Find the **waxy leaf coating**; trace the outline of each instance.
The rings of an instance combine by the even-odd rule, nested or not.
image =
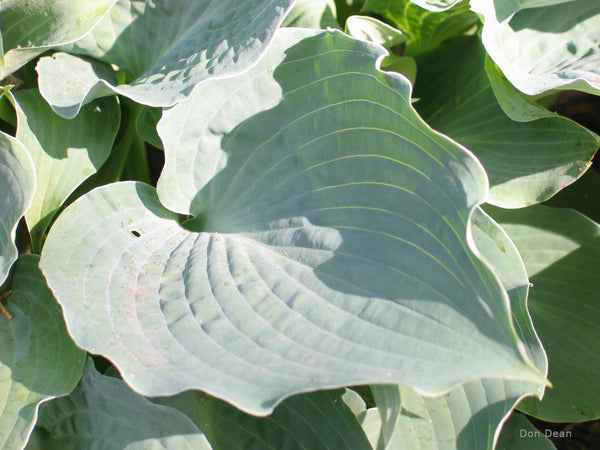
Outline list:
[[[469,378],[486,377],[543,382],[544,376],[531,364],[513,326],[507,293],[487,265],[475,255],[469,228],[471,212],[487,195],[487,182],[482,167],[468,151],[428,127],[410,105],[410,85],[404,77],[379,71],[377,65],[386,53],[380,46],[352,39],[340,32],[281,29],[263,60],[242,78],[212,81],[198,86],[190,99],[164,114],[159,129],[168,160],[157,190],[143,183],[125,182],[100,187],[76,201],[58,218],[49,235],[42,256],[42,268],[64,312],[69,331],[80,347],[109,357],[132,388],[146,395],[166,395],[189,389],[201,389],[253,414],[268,414],[283,399],[295,393],[351,384],[403,382],[424,393],[440,393]],[[177,213],[190,214],[195,217],[182,223]]]

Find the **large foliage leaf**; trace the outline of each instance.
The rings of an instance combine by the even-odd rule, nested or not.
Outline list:
[[[0,284],[4,283],[8,275],[11,266],[17,258],[18,254],[14,241],[18,223],[31,204],[35,189],[35,169],[31,157],[23,145],[16,139],[0,131]]]
[[[540,382],[544,377],[531,365],[513,327],[506,293],[490,269],[471,251],[467,229],[471,211],[486,195],[486,175],[472,155],[422,122],[410,104],[410,84],[401,76],[380,72],[374,65],[384,54],[383,48],[336,33],[284,28],[260,64],[242,78],[207,82],[196,88],[191,99],[164,113],[159,128],[167,160],[157,191],[141,183],[121,183],[102,187],[79,199],[60,216],[50,232],[42,256],[42,268],[64,310],[70,333],[81,347],[113,360],[127,383],[145,395],[164,395],[195,387],[231,402],[245,411],[263,415],[292,393],[358,383],[407,383],[424,392],[437,393],[478,375]],[[181,226],[175,212],[195,216]]]
[[[576,89],[587,92],[600,94],[600,4],[597,0],[521,2],[512,2],[496,0],[471,0],[471,8],[482,16],[484,20],[482,39],[488,53],[514,86],[528,95],[535,95],[554,89]]]
[[[52,47],[69,43],[78,40],[90,31],[108,12],[117,0],[98,0],[79,2],[64,0],[3,0],[0,4],[0,13],[1,41],[6,53],[0,57],[0,80],[18,69],[30,60]]]
[[[462,1],[450,0],[446,2],[448,8],[441,8],[441,3],[437,3],[440,8],[436,8],[434,3],[422,1],[418,2],[413,0],[366,0],[363,10],[378,13],[394,24],[410,37],[404,52],[408,55],[415,55],[436,49],[442,42],[454,36],[462,34],[479,23],[479,17],[470,10],[468,1]],[[455,4],[455,8],[447,9]]]
[[[598,326],[600,319],[600,280],[597,275],[597,268],[600,261],[600,226],[579,213],[572,210],[537,206],[514,211],[495,208],[490,211],[512,238],[523,257],[533,287],[530,294],[530,310],[537,331],[545,346],[549,360],[549,378],[554,387],[548,391],[542,402],[527,399],[522,408],[528,413],[544,420],[556,422],[573,422],[600,418],[600,395],[594,381],[600,372],[600,358],[597,353],[600,332]]]
[[[101,99],[85,107],[79,116],[72,120],[65,119],[55,114],[35,89],[15,91],[14,102],[18,120],[16,136],[26,147],[32,157],[36,170],[36,190],[33,201],[26,214],[27,223],[30,231],[34,250],[39,252],[45,229],[60,206],[81,182],[96,171],[107,159],[120,123],[120,108],[115,97]]]
[[[10,449],[24,448],[37,419],[39,404],[43,401],[70,393],[79,380],[83,369],[84,353],[74,345],[66,331],[60,308],[57,304],[47,286],[45,280],[38,267],[39,257],[35,255],[22,255],[15,266],[11,285],[12,293],[5,304],[12,316],[12,320],[7,320],[4,316],[0,316],[0,447]]]
[[[204,435],[185,415],[173,408],[155,404],[134,392],[121,380],[97,373],[92,361],[88,358],[83,375],[78,385],[69,396],[60,398],[43,405],[40,411],[39,425],[47,429],[51,435],[46,448],[59,449],[105,448],[156,449],[170,448],[196,450],[211,448]]]
[[[377,448],[389,448],[408,449],[416,448],[471,449],[494,448],[499,438],[503,423],[516,405],[524,396],[543,395],[544,385],[493,379],[479,379],[464,383],[442,396],[430,397],[421,396],[408,386],[372,386],[379,410],[382,427],[377,439]],[[515,322],[521,338],[527,345],[531,358],[542,372],[547,372],[547,362],[543,348],[533,328],[527,308],[527,294],[529,283],[525,268],[516,248],[503,230],[481,210],[477,210],[473,220],[473,235],[479,251],[496,270],[509,294]]]
[[[119,0],[97,30],[65,50],[94,57],[109,64],[114,64],[127,74],[127,84],[116,84],[110,75],[109,68],[66,53],[58,53],[50,57],[41,58],[38,65],[40,92],[57,113],[66,117],[75,117],[82,105],[97,97],[117,93],[128,97],[141,104],[152,106],[169,106],[185,98],[196,84],[211,77],[224,77],[243,72],[258,61],[268,45],[276,28],[280,25],[294,0],[227,0],[218,2],[207,0],[158,0],[154,2],[139,0]]]
[[[421,100],[414,105],[430,125],[461,143],[475,153],[486,169],[491,183],[489,202],[500,206],[514,208],[544,201],[581,176],[589,166],[600,142],[598,136],[570,120],[556,115],[541,117],[541,113],[532,114],[529,121],[515,121],[508,117],[496,99],[492,86],[485,70],[485,53],[478,37],[465,37],[454,41],[435,51],[417,58],[419,69],[414,95]],[[440,71],[444,71],[444,76],[439,76]]]

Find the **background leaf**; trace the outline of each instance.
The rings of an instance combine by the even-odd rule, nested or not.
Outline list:
[[[482,39],[487,52],[514,86],[526,94],[535,95],[555,89],[574,89],[596,94],[600,93],[600,4],[597,0],[579,0],[575,2],[543,2],[552,6],[524,8],[517,2],[506,2],[482,0],[471,0],[471,8],[484,17]]]
[[[417,58],[419,70],[415,90],[415,97],[421,99],[414,105],[422,116],[431,126],[458,141],[476,154],[486,169],[490,180],[490,192],[489,203],[510,208],[521,207],[546,200],[567,185],[579,178],[589,166],[600,142],[600,138],[585,128],[568,119],[556,115],[536,118],[527,122],[510,120],[495,98],[493,89],[485,71],[485,53],[477,37],[465,37],[454,41],[435,51]],[[444,77],[439,76],[440,71],[444,71]]]
[[[19,141],[0,131],[0,270],[0,285],[4,283],[11,267],[18,255],[17,249],[14,242],[17,225],[31,204],[35,189],[35,169],[32,161],[27,151]]]
[[[60,398],[43,405],[40,412],[40,425],[49,431],[51,439],[47,445],[53,449],[77,449],[101,446],[105,448],[129,448],[158,449],[171,448],[197,450],[211,448],[204,436],[186,416],[178,411],[169,407],[155,404],[130,390],[122,381],[112,377],[102,375],[95,370],[92,360],[88,359],[81,381],[69,396]]]
[[[443,391],[466,379],[483,376],[543,382],[543,375],[531,365],[512,325],[507,294],[495,276],[470,249],[467,231],[471,211],[486,194],[486,175],[472,155],[423,123],[410,105],[410,86],[403,77],[378,71],[375,65],[385,51],[376,45],[352,39],[341,33],[283,28],[262,62],[242,78],[201,84],[189,100],[164,113],[159,128],[168,161],[158,187],[161,203],[154,189],[141,183],[121,183],[102,187],[77,200],[56,220],[43,249],[42,268],[63,309],[73,337],[83,349],[104,355],[114,363],[128,384],[146,395],[166,395],[193,388],[226,400],[246,412],[265,415],[289,395],[317,389],[369,383],[407,383],[428,394]],[[176,213],[192,213],[192,220],[179,225]],[[209,123],[201,123],[197,117],[214,117]]]
[[[34,251],[40,252],[46,228],[61,205],[79,184],[96,171],[108,159],[120,122],[120,108],[116,97],[100,99],[86,106],[78,117],[72,120],[65,119],[55,114],[35,89],[15,91],[14,101],[18,122],[16,136],[26,147],[32,157],[36,170],[36,191],[33,201],[26,214]]]
[[[503,450],[529,450],[533,448],[537,450],[552,450],[556,448],[552,442],[544,433],[533,426],[529,420],[522,414],[514,413],[507,420],[504,425],[496,448]]]
[[[13,449],[24,448],[37,419],[39,403],[49,399],[68,394],[76,385],[81,375],[84,361],[84,353],[74,345],[66,331],[61,311],[46,284],[45,280],[38,267],[39,255],[22,255],[16,263],[12,280],[12,293],[5,303],[13,317],[10,321],[0,315],[0,447]]]
[[[99,26],[96,32],[64,50],[94,57],[109,64],[117,65],[127,75],[125,84],[117,85],[84,60],[64,54],[41,58],[37,66],[40,90],[43,96],[58,114],[68,118],[75,117],[82,105],[97,97],[118,93],[144,105],[155,106],[170,106],[185,98],[196,84],[211,77],[227,77],[243,72],[256,63],[267,48],[274,32],[281,23],[294,0],[249,0],[242,2],[231,0],[216,2],[208,0],[158,0],[152,3],[141,0],[119,0],[111,12]]]
[[[600,396],[594,382],[600,372],[600,358],[597,353],[600,332],[597,325],[600,320],[600,281],[596,275],[600,254],[600,226],[573,210],[537,206],[514,211],[489,208],[490,213],[502,226],[515,242],[524,261],[533,286],[530,293],[529,307],[537,331],[547,351],[549,362],[549,378],[554,387],[548,390],[542,403],[532,400],[523,402],[520,408],[529,414],[547,421],[556,422],[574,422],[600,418]]]
[[[469,8],[469,2],[465,0],[460,2],[455,0],[444,1],[436,3],[432,2],[408,0],[366,0],[363,10],[380,14],[410,37],[406,45],[404,54],[413,56],[436,49],[444,41],[454,36],[462,34],[479,23],[479,18]],[[448,7],[441,7],[444,3]],[[452,9],[445,10],[455,5]]]
[[[213,449],[217,450],[266,448],[279,449],[371,449],[370,445],[356,418],[342,399],[345,390],[321,391],[294,396],[281,403],[270,416],[264,418],[247,415],[226,403],[197,392],[186,392],[174,397],[157,398],[153,401],[168,405],[185,413],[206,435]]]
[[[336,28],[340,28],[337,18],[336,6],[334,0],[296,0],[291,10],[284,20],[282,26],[291,27],[325,29],[328,27]]]
[[[2,32],[2,42],[5,53],[0,66],[0,79],[5,78],[31,60],[50,48],[78,40],[94,28],[107,13],[117,0],[98,0],[82,2],[76,2],[65,0],[52,1],[44,0],[3,0],[0,6],[0,25]]]

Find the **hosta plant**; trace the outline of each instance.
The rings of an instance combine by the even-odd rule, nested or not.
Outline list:
[[[97,0],[88,2],[5,0],[0,3],[1,60],[0,139],[0,445],[6,448],[279,448],[284,449],[553,448],[543,432],[536,432],[526,415],[554,423],[600,419],[599,356],[600,287],[595,269],[600,260],[597,196],[600,180],[590,167],[600,140],[592,131],[552,111],[553,102],[566,91],[600,94],[600,4],[595,0],[438,0],[349,1],[317,0]]]

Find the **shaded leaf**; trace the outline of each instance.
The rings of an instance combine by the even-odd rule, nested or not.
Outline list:
[[[294,396],[281,403],[270,416],[264,418],[247,415],[226,403],[197,392],[188,392],[172,397],[154,399],[159,403],[168,405],[185,413],[205,434],[213,449],[281,449],[371,449],[370,445],[356,418],[342,399],[345,390],[321,391]]]
[[[552,442],[547,438],[543,432],[539,430],[522,414],[514,413],[507,419],[504,425],[498,443],[497,448],[503,450],[529,450],[533,448],[537,450],[552,450],[556,448]]]
[[[227,77],[243,72],[256,63],[268,46],[273,34],[292,5],[293,0],[249,0],[242,2],[231,0],[216,2],[208,0],[157,0],[151,3],[141,0],[119,0],[93,33],[65,50],[94,57],[108,64],[114,64],[127,74],[128,83],[118,85],[95,65],[84,59],[64,53],[41,58],[37,66],[40,90],[43,96],[58,114],[68,118],[76,116],[82,105],[98,97],[118,93],[144,105],[155,106],[170,106],[188,96],[195,85],[211,77]]]
[[[422,116],[431,126],[453,138],[475,153],[486,169],[491,183],[489,203],[511,208],[521,207],[546,200],[568,184],[578,179],[589,166],[600,142],[600,138],[585,128],[568,119],[555,115],[544,117],[540,112],[537,118],[532,112],[532,120],[527,122],[511,120],[497,102],[492,87],[484,69],[485,53],[478,37],[466,37],[455,41],[434,52],[417,58],[419,69],[414,95],[421,100],[414,105]],[[444,77],[439,76],[440,71],[444,71]]]
[[[260,64],[243,77],[200,84],[191,99],[164,113],[158,127],[167,159],[157,191],[141,183],[120,183],[102,187],[79,199],[58,218],[46,240],[41,267],[65,311],[66,320],[78,345],[113,361],[128,384],[146,395],[165,395],[195,388],[232,403],[243,411],[265,415],[287,396],[316,389],[371,383],[407,383],[423,392],[438,393],[472,377],[485,376],[543,382],[544,376],[531,365],[511,321],[508,296],[493,273],[470,249],[468,230],[471,211],[486,195],[486,174],[471,154],[424,124],[410,105],[410,86],[404,77],[379,71],[375,66],[385,49],[370,43],[351,39],[342,33],[283,28]],[[180,226],[176,213],[193,215]],[[203,123],[198,117],[214,118]]]
[[[595,384],[589,381],[596,379],[600,371],[600,358],[597,351],[600,334],[600,280],[597,275],[597,268],[600,261],[600,226],[576,211],[537,205],[533,207],[512,211],[490,208],[490,212],[512,238],[524,260],[533,287],[530,292],[529,306],[536,329],[547,351],[549,362],[549,378],[554,387],[548,390],[542,402],[527,400],[520,405],[520,409],[543,420],[554,422],[574,422],[600,418],[600,395]]]
[[[31,157],[23,145],[16,139],[0,131],[0,270],[0,286],[6,280],[11,266],[16,261],[18,254],[15,242],[16,229],[20,220],[31,204],[35,189],[35,169]]]
[[[142,107],[140,110],[136,119],[136,129],[139,135],[147,142],[159,149],[163,148],[162,142],[157,133],[156,126],[162,115],[162,108],[158,108]]]
[[[574,209],[585,215],[597,223],[600,223],[600,173],[592,168],[585,173],[577,182],[568,186],[551,199],[545,203],[548,206]]]
[[[18,91],[14,93],[14,103],[18,120],[16,136],[25,146],[32,157],[36,170],[36,192],[26,217],[31,236],[34,251],[40,252],[46,228],[61,205],[79,184],[96,171],[107,160],[120,123],[120,107],[115,97],[101,99],[85,107],[77,118],[68,120],[56,115],[40,95],[36,89]]]
[[[0,80],[18,69],[31,60],[50,48],[76,41],[92,30],[118,0],[98,0],[82,2],[77,2],[66,0],[51,1],[29,0],[3,0],[0,5],[1,20],[0,25],[2,32],[1,39],[5,53],[0,62]]]
[[[0,447],[9,449],[24,448],[37,419],[39,405],[43,401],[70,393],[78,382],[82,372],[85,354],[73,344],[66,330],[60,308],[55,301],[38,267],[39,257],[35,255],[22,255],[16,263],[12,280],[12,293],[5,303],[13,318],[9,321],[4,316],[0,317]]]
[[[40,425],[48,430],[51,438],[47,444],[51,449],[76,449],[101,447],[120,449],[124,448],[155,449],[171,448],[197,450],[211,448],[204,436],[192,422],[182,413],[169,407],[156,404],[130,390],[126,384],[115,378],[102,375],[95,370],[92,360],[88,359],[80,382],[70,395],[44,404],[40,411]]]

